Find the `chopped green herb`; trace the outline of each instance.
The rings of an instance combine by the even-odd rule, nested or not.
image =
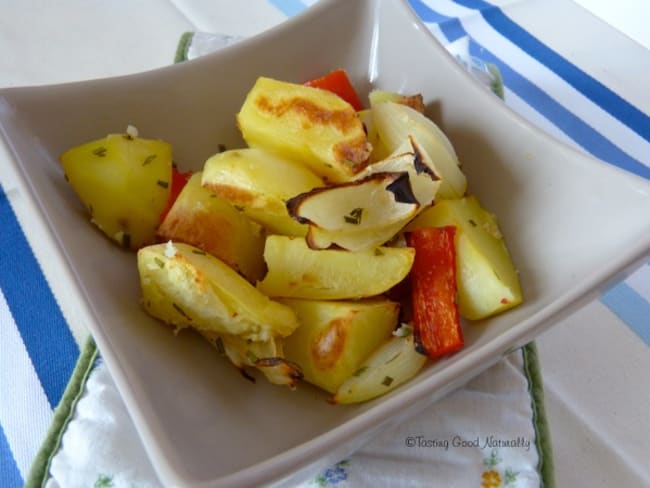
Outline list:
[[[214,345],[217,350],[220,354],[225,354],[225,347],[223,343],[223,341],[221,337],[217,337],[214,342]]]
[[[176,303],[172,303],[172,306],[185,318],[190,321],[191,321],[191,317],[187,315],[185,311],[177,304]]]
[[[142,164],[142,166],[145,166],[152,162],[157,156],[156,154],[151,154],[145,158]]]
[[[359,207],[352,210],[348,215],[344,216],[344,218],[345,222],[356,225],[359,225],[361,222],[361,220],[364,209]]]
[[[374,253],[375,256],[383,256],[384,254],[384,252],[379,248],[375,248]]]
[[[401,352],[399,352],[396,354],[391,358],[387,361],[386,362],[385,364],[389,364],[390,363],[396,359],[401,355]]]
[[[353,373],[353,376],[357,377],[362,375],[368,368],[369,367],[365,366],[360,368]]]
[[[161,269],[165,267],[164,266],[165,264],[163,260],[157,257],[154,257],[154,261]]]
[[[199,249],[192,249],[192,251],[191,252],[198,255],[205,255],[207,254],[203,251]]]
[[[468,221],[473,227],[477,227],[477,223],[472,219],[469,219]]]
[[[99,157],[105,157],[107,152],[107,149],[104,147],[98,147],[92,151],[92,155],[93,154]]]
[[[169,184],[168,182],[162,180],[158,180],[157,183],[157,184],[163,188],[168,188]]]
[[[240,205],[233,205],[235,209],[241,212],[242,211],[244,211],[244,207]]]
[[[252,363],[250,364],[255,364],[259,359],[252,351],[248,350],[246,351],[246,355],[247,359]]]
[[[391,385],[391,384],[394,380],[393,378],[389,376],[385,376],[385,377],[382,382],[382,385],[387,386],[387,387]]]

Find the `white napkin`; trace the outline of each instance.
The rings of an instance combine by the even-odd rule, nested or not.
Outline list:
[[[536,361],[532,347],[515,351],[460,389],[437,402],[420,414],[398,426],[385,431],[357,453],[307,480],[300,486],[379,487],[480,486],[484,488],[543,486],[539,461],[551,462],[537,443],[544,443],[543,422],[543,403],[534,402],[530,391],[539,387],[534,380]],[[86,487],[161,487],[160,483],[140,441],[127,411],[102,359],[97,356],[85,384],[80,384],[79,398],[74,408],[74,413],[62,427],[60,446],[51,459],[44,485],[49,488]],[[541,436],[536,432],[541,427]]]

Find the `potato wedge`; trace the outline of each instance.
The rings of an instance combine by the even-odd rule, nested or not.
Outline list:
[[[154,242],[160,217],[168,202],[170,193],[172,161],[172,147],[163,141],[145,139],[128,134],[111,134],[104,138],[73,147],[61,155],[60,160],[67,180],[90,213],[91,221],[111,239],[126,248],[133,250]]]
[[[238,125],[248,146],[265,148],[296,161],[304,162],[317,174],[332,182],[344,182],[366,166],[371,150],[363,126],[354,108],[338,96],[326,90],[260,77],[249,93],[237,117]]]
[[[267,237],[265,247],[264,256],[268,269],[267,276],[256,285],[261,292],[272,297],[288,297],[312,299],[353,299],[378,295],[388,290],[404,279],[410,270],[414,260],[414,249],[406,247],[382,247],[356,252],[341,250],[316,250],[310,249],[303,238],[272,235]]]
[[[143,306],[150,315],[179,328],[190,327],[216,334],[228,334],[251,340],[264,342],[278,336],[286,336],[292,333],[299,325],[296,315],[289,307],[273,301],[259,291],[229,266],[217,258],[208,254],[200,249],[186,244],[169,242],[141,248],[137,253]]]
[[[391,337],[376,349],[357,371],[352,374],[339,388],[333,399],[334,403],[344,404],[364,402],[385,394],[414,377],[427,362],[427,357],[416,351],[413,334],[405,337]]]
[[[442,200],[424,211],[406,227],[406,231],[422,227],[439,227],[450,225],[457,226],[456,241],[458,293],[459,312],[463,317],[474,320],[487,317],[518,305],[523,299],[518,274],[510,256],[498,226],[495,216],[483,209],[475,196],[469,196],[461,199]]]
[[[293,196],[306,192],[323,185],[323,180],[302,164],[282,158],[268,151],[257,148],[247,148],[224,151],[209,158],[204,165],[201,183],[204,187],[243,210],[245,214],[265,227],[271,232],[286,235],[306,235],[307,226],[302,225],[291,218],[287,212],[285,201]]]
[[[399,314],[399,304],[388,300],[378,299],[355,301],[334,301],[291,299],[278,299],[278,301],[292,308],[297,315],[301,325],[296,331],[284,340],[285,357],[300,366],[305,380],[331,393],[335,393],[342,383],[356,371],[369,354],[388,338],[396,327]]]
[[[435,165],[436,171],[442,182],[437,194],[441,198],[459,198],[463,196],[466,190],[467,184],[465,176],[459,167],[459,163],[453,147],[448,139],[432,120],[408,106],[387,101],[377,104],[371,108],[376,128],[382,141],[390,151],[394,151],[411,137],[416,140],[429,160]]]
[[[183,242],[197,247],[219,258],[252,282],[261,279],[266,270],[263,255],[265,237],[260,226],[235,208],[226,200],[214,194],[201,186],[202,173],[198,172],[192,175],[178,196],[159,228],[158,235],[165,241]]]

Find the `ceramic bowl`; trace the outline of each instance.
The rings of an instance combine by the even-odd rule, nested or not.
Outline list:
[[[65,284],[76,291],[89,328],[122,395],[153,464],[164,486],[251,486],[301,480],[347,456],[380,430],[412,415],[498,361],[506,353],[520,347],[640,263],[650,250],[650,188],[647,182],[575,151],[535,129],[467,74],[436,41],[403,0],[322,0],[308,11],[268,31],[223,50],[189,62],[131,76],[52,86],[0,90],[0,121],[5,145],[57,242],[50,257],[63,260],[75,279]],[[135,125],[143,136],[171,141],[176,161],[182,169],[199,169],[221,143],[231,148],[243,145],[233,118],[258,75],[300,82],[340,67],[345,68],[362,95],[374,87],[407,93],[422,92],[430,115],[448,135],[456,149],[472,191],[497,218],[519,272],[526,302],[512,311],[479,323],[465,324],[466,346],[461,352],[426,367],[415,379],[382,398],[357,406],[331,406],[321,392],[304,384],[294,392],[259,381],[247,382],[203,340],[189,333],[176,336],[144,313],[138,302],[140,293],[134,255],[116,248],[90,224],[82,207],[64,179],[57,157],[67,148]]]

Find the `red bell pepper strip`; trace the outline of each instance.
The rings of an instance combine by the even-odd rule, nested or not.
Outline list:
[[[175,163],[172,167],[172,174],[170,195],[168,200],[167,205],[163,211],[160,216],[160,223],[164,220],[183,188],[192,175],[192,171],[181,173],[178,169]]]
[[[321,77],[306,82],[305,85],[330,91],[336,94],[351,105],[357,111],[363,110],[363,106],[355,90],[344,69],[338,69]]]
[[[416,343],[422,351],[432,358],[437,358],[457,351],[463,347],[464,342],[456,299],[457,286],[456,277],[456,253],[454,243],[456,228],[451,226],[436,228],[432,227],[416,229],[406,235],[408,245],[416,250],[415,259],[410,275],[412,289],[413,327]]]

